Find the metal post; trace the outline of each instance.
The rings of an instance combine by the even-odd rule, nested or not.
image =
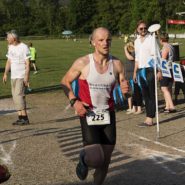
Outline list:
[[[155,25],[151,25],[148,29],[149,32],[152,33],[152,39],[153,43],[152,44],[154,48],[153,52],[155,53],[153,53],[154,59],[154,69],[155,85],[155,96],[156,110],[156,114],[157,130],[157,139],[159,139],[160,135],[159,126],[159,122],[158,107],[158,99],[157,84],[157,53],[156,46],[157,48],[156,42],[157,44],[155,32],[159,30],[161,26],[159,25],[161,24],[153,24]]]
[[[159,119],[158,104],[158,98],[157,83],[157,63],[156,48],[156,36],[154,31],[153,36],[153,40],[154,44],[153,42],[154,48],[154,72],[155,76],[154,74],[155,78],[155,94],[156,110],[156,115],[157,131],[157,135],[156,139],[159,139],[160,135],[159,124]]]

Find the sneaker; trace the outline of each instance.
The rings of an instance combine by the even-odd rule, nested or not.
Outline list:
[[[80,153],[79,159],[79,163],[77,165],[76,169],[76,173],[79,179],[81,180],[85,180],[88,174],[88,167],[84,162],[85,151],[83,149]]]
[[[0,183],[7,181],[10,177],[11,176],[9,171],[7,167],[4,165],[0,165]]]
[[[17,120],[17,121],[12,124],[14,125],[28,125],[29,124],[29,120],[19,119],[21,120]]]
[[[19,125],[19,124],[21,121],[21,119],[20,119],[16,120],[16,121],[11,124],[13,125]]]
[[[38,72],[39,71],[34,71],[33,74],[37,74]]]
[[[30,124],[28,119],[26,120],[22,119],[20,123],[19,121],[19,125],[26,125]]]
[[[28,89],[27,87],[27,91],[30,92],[33,90],[29,87]]]

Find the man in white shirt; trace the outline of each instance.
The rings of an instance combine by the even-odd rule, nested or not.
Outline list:
[[[7,57],[8,58],[6,63],[5,70],[3,78],[3,82],[6,83],[7,79],[7,74],[8,76],[9,71],[11,71],[11,87],[13,99],[18,115],[18,120],[12,124],[15,125],[22,125],[29,124],[29,120],[27,115],[26,106],[25,94],[24,92],[29,80],[30,65],[29,62],[30,54],[29,49],[25,43],[20,42],[19,37],[16,31],[15,30],[11,30],[11,31],[7,33],[8,50]]]
[[[145,22],[143,21],[139,21],[137,25],[137,34],[138,34],[137,38],[134,43],[135,47],[135,66],[133,79],[136,81],[136,73],[141,70],[144,69],[146,70],[146,82],[145,80],[141,78],[141,82],[142,92],[145,102],[146,110],[146,118],[144,122],[138,125],[141,126],[150,126],[154,125],[153,120],[155,116],[156,109],[155,98],[155,81],[154,68],[149,65],[150,60],[154,54],[154,47],[152,41],[152,37],[147,31],[147,26]],[[157,77],[161,79],[161,73],[162,72],[158,71]]]

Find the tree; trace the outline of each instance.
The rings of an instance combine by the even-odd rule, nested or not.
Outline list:
[[[21,34],[23,34],[25,33],[27,28],[26,25],[28,19],[27,12],[28,14],[26,7],[24,5],[23,0],[13,0],[15,1],[10,0],[6,1],[4,0],[3,3],[3,5],[5,9],[5,13],[4,18],[6,21],[2,26],[3,31],[5,31],[6,33],[7,30],[14,29],[18,30]]]
[[[90,33],[92,29],[91,20],[92,22],[93,17],[96,13],[96,0],[82,0],[84,1],[78,0],[71,0],[69,7],[70,12],[70,16],[69,21],[70,29],[72,29],[74,31],[81,33]]]
[[[135,30],[137,22],[142,19],[141,15],[143,14],[140,13],[143,5],[143,0],[131,0],[130,9],[131,11],[132,9],[131,14],[131,20],[129,30],[132,34]],[[138,6],[139,5],[141,6]]]
[[[185,11],[185,5],[183,4],[184,0],[173,1],[169,0],[152,0],[148,1],[144,0],[132,0],[128,1],[118,0],[100,0],[102,1],[94,0],[0,0],[0,35],[4,36],[6,31],[12,29],[16,29],[23,35],[57,35],[67,28],[77,33],[91,33],[94,28],[101,26],[107,27],[114,35],[120,32],[125,33],[133,33],[136,27],[137,22],[142,19],[149,23],[156,21],[159,21],[162,26],[162,29],[165,29],[167,19],[183,19],[175,13],[178,12]],[[173,25],[173,28],[184,29],[184,25]]]

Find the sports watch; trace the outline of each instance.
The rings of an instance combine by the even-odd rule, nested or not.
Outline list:
[[[75,103],[78,99],[79,98],[74,98],[70,100],[70,104],[72,108],[73,107]]]

